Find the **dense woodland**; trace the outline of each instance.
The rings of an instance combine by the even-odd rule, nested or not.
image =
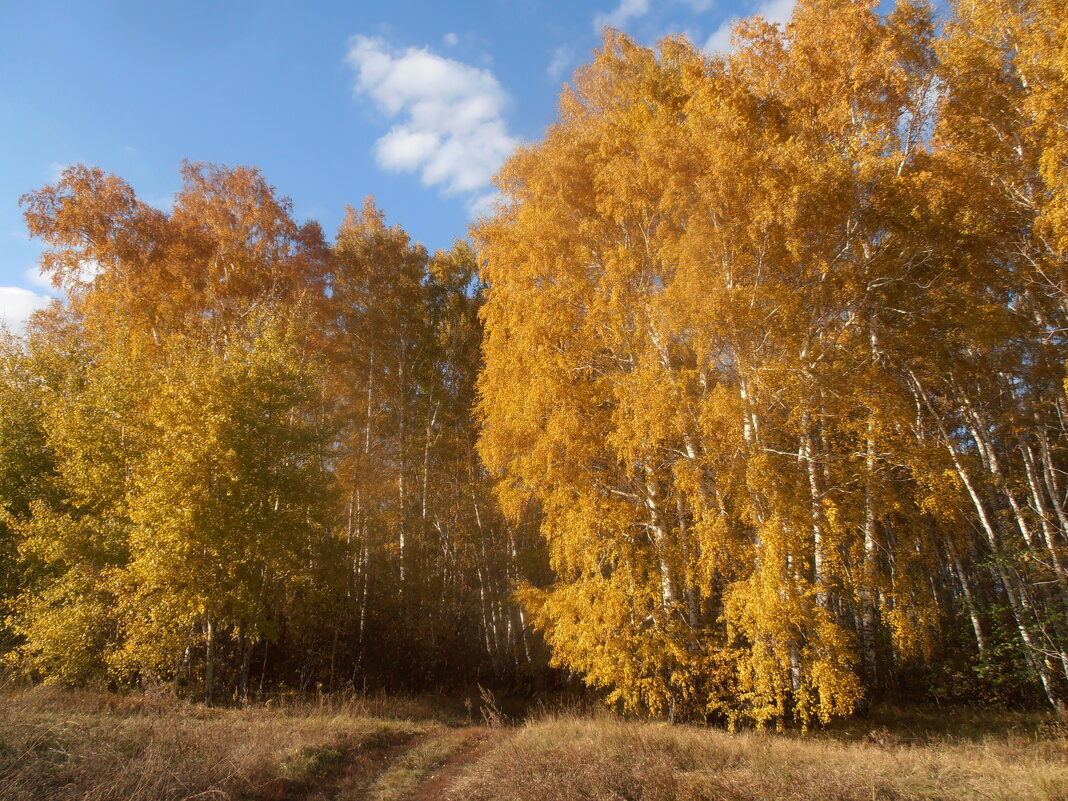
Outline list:
[[[6,342],[2,410],[8,625],[4,641],[18,663],[38,675],[73,683],[163,678],[181,685],[203,685],[210,701],[217,686],[240,698],[281,685],[300,691],[362,686],[372,675],[394,687],[422,687],[451,677],[520,679],[537,657],[520,608],[509,600],[516,580],[542,577],[544,560],[529,519],[507,522],[498,511],[474,450],[476,431],[470,412],[479,362],[481,286],[469,246],[430,256],[370,203],[346,216],[332,248],[314,222],[300,227],[257,170],[186,164],[182,188],[169,215],[143,205],[122,180],[85,166],[68,169],[59,183],[24,199],[31,230],[51,245],[42,265],[71,298],[35,319],[24,342]]]
[[[272,692],[374,688],[439,689],[474,680],[529,692],[574,675],[624,708],[677,718],[808,726],[889,699],[1055,705],[1068,695],[1068,10],[1061,0],[967,0],[938,15],[921,1],[800,0],[790,26],[744,20],[729,54],[707,54],[677,36],[649,49],[610,29],[592,62],[577,72],[543,141],[520,148],[500,171],[498,207],[450,250],[430,255],[370,202],[348,213],[332,245],[253,169],[188,163],[171,211],[148,207],[121,178],[81,165],[22,200],[30,233],[47,245],[41,267],[67,295],[0,351],[0,642],[10,672],[73,684],[172,682],[181,692],[240,701]]]

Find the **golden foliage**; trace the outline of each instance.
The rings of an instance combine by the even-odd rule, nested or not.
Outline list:
[[[490,287],[484,312],[486,367],[480,379],[481,454],[496,475],[506,510],[536,498],[558,583],[519,594],[554,649],[554,658],[631,707],[804,725],[849,713],[886,682],[885,664],[929,653],[940,619],[928,583],[951,527],[970,515],[969,450],[941,417],[958,398],[943,383],[961,353],[998,353],[1006,370],[1022,362],[1005,338],[1034,342],[1039,331],[1007,319],[1018,311],[987,282],[1007,225],[969,184],[979,174],[1010,203],[1031,203],[1025,242],[1035,281],[1060,291],[1064,254],[1033,248],[1038,232],[1054,229],[1056,191],[1026,197],[1054,159],[1049,142],[1063,143],[1064,121],[1052,109],[1063,77],[1049,56],[1064,44],[1063,14],[1041,4],[1013,6],[1018,23],[1003,28],[1004,3],[968,4],[937,41],[931,8],[920,2],[901,1],[885,14],[866,0],[804,0],[785,28],[754,19],[739,24],[727,55],[705,56],[677,37],[663,40],[655,53],[615,31],[561,97],[559,120],[540,142],[519,151],[500,172],[503,206],[475,229]],[[990,128],[991,106],[1007,100],[1020,117]],[[982,69],[1004,64],[1014,58],[1004,91]],[[1036,144],[1022,146],[1007,133],[1022,126]],[[985,547],[1003,548],[998,531]]]

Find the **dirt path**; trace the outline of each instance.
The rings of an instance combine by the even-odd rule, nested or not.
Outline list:
[[[435,734],[431,731],[424,733],[394,733],[380,738],[378,742],[354,744],[344,738],[336,744],[338,750],[332,752],[340,762],[319,774],[298,778],[279,776],[256,788],[247,794],[248,801],[325,801],[329,799],[344,801],[362,797],[359,793],[395,760]]]
[[[334,792],[316,796],[334,801],[441,801],[450,786],[464,771],[503,736],[504,730],[474,726],[452,729],[442,726],[430,730],[393,747],[365,754],[346,765],[333,784]]]
[[[466,767],[472,764],[497,743],[501,736],[501,730],[473,727],[467,730],[469,732],[465,746],[444,764],[425,776],[415,791],[408,796],[408,801],[440,801],[454,781],[462,774]]]
[[[333,794],[336,801],[355,801],[366,797],[367,788],[393,764],[405,755],[436,736],[436,732],[432,731],[425,734],[419,734],[391,747],[372,750],[359,755],[347,765],[336,783]]]

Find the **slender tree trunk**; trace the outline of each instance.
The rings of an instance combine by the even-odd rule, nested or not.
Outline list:
[[[333,632],[330,657],[329,678],[328,688],[329,692],[333,693],[335,689],[336,661],[339,637],[339,628],[335,624]]]
[[[986,537],[993,556],[996,571],[1009,603],[1029,663],[1051,704],[1055,706],[1059,702],[1048,668],[1037,647],[1028,626],[1026,599],[1022,592],[1006,569],[1001,558],[1001,549],[998,534],[970,475],[961,462],[945,427],[922,385],[913,372],[909,371],[913,386],[935,423],[956,471],[977,513],[981,529]]]
[[[876,604],[877,594],[877,554],[874,485],[875,450],[874,441],[874,419],[869,417],[865,459],[865,509],[863,529],[864,552],[861,591],[861,638],[863,651],[865,687],[870,698],[874,693],[878,683],[878,670],[876,636],[878,613]]]
[[[264,639],[263,658],[261,665],[261,671],[259,679],[258,694],[258,698],[262,700],[264,695],[264,686],[267,664],[267,660],[269,645],[269,641]]]
[[[984,657],[987,652],[987,641],[981,625],[969,578],[962,564],[956,547],[951,538],[947,538],[946,543],[952,566],[960,585],[975,637],[980,657]]]
[[[254,640],[242,633],[239,639],[239,645],[241,653],[241,663],[239,683],[239,703],[242,707],[247,706],[248,700],[248,688],[251,656],[254,645]]]
[[[1049,514],[1044,504],[1040,511],[1040,525],[1047,551],[1059,588],[1064,612],[1068,615],[1068,575],[1063,564],[1055,532],[1049,518]],[[1049,505],[1060,525],[1062,534],[1068,534],[1068,523],[1061,499],[1061,495],[1048,445],[1043,432],[1039,432],[1039,447],[1042,463],[1042,473],[1049,500]]]
[[[424,522],[427,520],[428,514],[429,467],[430,465],[430,460],[429,456],[434,429],[436,425],[437,413],[437,406],[436,403],[428,421],[425,433],[424,446],[422,479],[421,496],[421,516]]]
[[[801,687],[801,667],[798,642],[792,640],[789,645],[790,674],[791,680],[791,689],[794,694],[798,693]]]
[[[645,502],[649,512],[650,520],[649,525],[660,571],[662,608],[666,612],[670,612],[677,600],[677,594],[669,560],[667,538],[662,515],[659,508],[659,486],[650,468],[646,467],[646,478],[644,485]]]
[[[213,707],[214,679],[215,633],[215,627],[214,622],[209,615],[205,622],[205,641],[206,645],[204,683],[205,681],[205,704],[209,707]]]
[[[371,581],[369,533],[365,526],[362,549],[362,565],[363,581],[360,605],[357,638],[357,656],[356,665],[358,669],[362,668],[365,649],[365,634],[369,594],[369,588]]]
[[[807,409],[802,412],[802,425],[803,431],[800,454],[806,470],[809,495],[809,509],[813,551],[813,582],[816,588],[815,601],[817,607],[825,609],[829,607],[826,583],[823,533],[820,521],[820,499],[821,495],[818,472],[815,464],[813,438],[809,429],[811,423]]]
[[[878,618],[877,600],[878,586],[878,556],[876,534],[875,472],[876,466],[876,422],[874,413],[869,409],[865,439],[865,463],[863,544],[864,550],[861,590],[860,594],[862,622],[861,637],[863,651],[865,688],[870,699],[876,691],[879,679],[876,640]],[[869,316],[869,354],[871,362],[870,369],[874,370],[880,359],[877,324],[874,312]]]
[[[690,540],[684,503],[681,494],[676,494],[676,503],[679,538],[683,567],[684,593],[686,598],[688,626],[694,631],[699,625],[698,612],[698,604],[691,568]],[[696,650],[697,646],[696,641],[691,638],[691,650]]]

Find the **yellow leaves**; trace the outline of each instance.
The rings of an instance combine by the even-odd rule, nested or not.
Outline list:
[[[653,360],[651,364],[647,361],[642,367],[621,376],[613,382],[612,393],[615,397],[613,417],[607,442],[615,451],[623,471],[633,471],[633,465],[640,463],[646,453],[660,449],[677,431],[672,421],[677,403],[676,393],[672,391],[673,377],[665,372],[657,361]]]
[[[907,227],[936,211],[943,226],[957,203],[927,151],[934,71],[932,10],[920,3],[902,3],[885,16],[870,2],[806,1],[786,28],[750,22],[736,31],[736,50],[725,60],[704,60],[682,41],[662,42],[659,55],[614,32],[562,100],[562,118],[542,143],[523,150],[502,170],[505,208],[476,228],[487,279],[485,369],[480,380],[481,450],[512,507],[525,492],[542,504],[544,535],[561,582],[538,596],[538,618],[560,663],[579,669],[625,704],[660,709],[680,701],[766,722],[793,718],[804,724],[849,712],[867,690],[858,677],[862,657],[842,604],[878,597],[885,579],[879,550],[897,520],[921,513],[937,487],[913,438],[914,397],[894,365],[924,334],[907,328],[930,299],[913,292]],[[633,653],[603,651],[607,623],[577,624],[594,588],[624,588],[632,599],[616,616]],[[907,606],[916,587],[910,584],[897,602]],[[915,532],[902,525],[903,548]]]
[[[14,633],[23,639],[21,647],[11,654],[12,660],[27,673],[47,676],[62,683],[74,685],[99,682],[105,673],[104,657],[116,644],[114,613],[117,584],[114,573],[87,565],[75,565],[55,580],[40,586],[37,592],[20,594],[13,605],[12,626]]]
[[[754,578],[731,585],[727,594],[732,636],[749,646],[739,652],[735,664],[746,712],[760,725],[774,722],[780,726],[785,718],[792,716],[805,727],[816,721],[827,723],[832,717],[850,714],[863,696],[864,690],[855,672],[852,635],[835,622],[826,611],[812,605],[813,594],[794,595],[789,592],[789,585],[771,574],[775,569],[764,564]]]
[[[262,622],[267,595],[264,585],[291,573],[307,553],[307,542],[316,535],[324,484],[315,456],[320,443],[307,418],[318,380],[315,363],[301,353],[301,309],[284,316],[263,311],[252,314],[222,342],[175,335],[157,349],[158,362],[132,357],[125,338],[87,340],[86,348],[44,394],[42,428],[56,468],[52,498],[33,501],[26,515],[14,522],[27,582],[13,620],[28,668],[66,680],[81,681],[106,675],[128,677],[145,670],[170,669],[196,618],[209,606],[244,622]]]
[[[360,616],[384,597],[389,615],[435,607],[419,596],[476,569],[486,643],[501,614],[489,608],[516,578],[516,532],[537,513],[557,583],[516,593],[553,649],[555,663],[576,670],[627,708],[688,714],[715,711],[762,725],[825,722],[877,691],[878,661],[924,654],[939,623],[926,581],[945,543],[966,546],[978,514],[995,557],[1001,541],[1057,556],[1061,522],[1041,501],[1058,502],[1063,447],[1049,438],[1062,417],[1066,223],[1064,10],[1052,0],[960,2],[935,50],[930,7],[904,0],[885,15],[871,0],[801,0],[792,24],[743,23],[730,56],[707,58],[678,37],[649,50],[615,31],[561,99],[560,119],[541,142],[518,150],[499,176],[504,202],[474,229],[479,256],[462,244],[432,259],[373,204],[348,210],[333,252],[254,169],[186,164],[173,213],[148,209],[120,179],[83,167],[24,199],[31,230],[50,246],[44,266],[70,286],[80,324],[55,314],[39,328],[56,346],[86,338],[68,354],[42,356],[40,387],[18,377],[18,389],[0,388],[0,455],[24,464],[43,451],[40,486],[24,487],[5,466],[0,506],[49,602],[16,614],[31,653],[60,673],[84,674],[89,644],[66,665],[57,651],[64,609],[95,633],[110,597],[121,596],[112,671],[157,670],[204,617],[243,639],[266,636],[316,585],[316,547],[341,554],[325,573]],[[480,345],[486,366],[478,381],[479,451],[513,527],[490,525],[467,415]],[[1005,479],[999,447],[1030,470]],[[1043,561],[1030,552],[1014,566],[1036,571]],[[332,485],[346,498],[343,513],[327,498]],[[479,339],[479,280],[488,283]],[[26,437],[17,430],[22,411],[35,427]]]
[[[940,616],[933,603],[913,603],[911,599],[904,599],[906,603],[900,603],[889,606],[885,612],[885,619],[891,634],[892,644],[896,652],[906,659],[920,657],[929,659],[934,651],[935,633]]]

